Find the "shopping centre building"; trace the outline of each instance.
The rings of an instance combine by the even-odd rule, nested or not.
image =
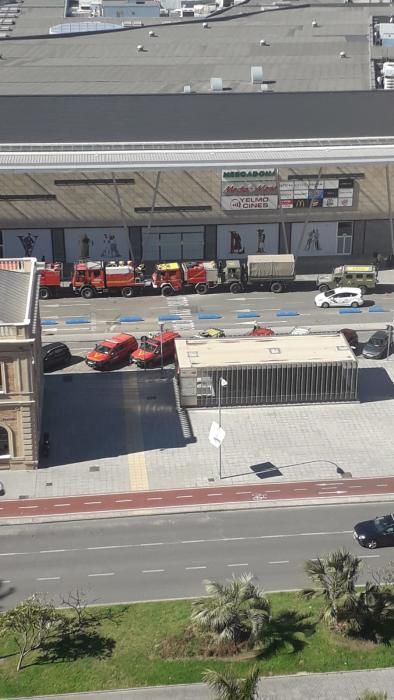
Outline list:
[[[147,20],[129,29],[84,33],[75,21],[75,34],[49,35],[49,28],[62,20],[63,4],[47,9],[25,1],[10,33],[0,42],[0,257],[24,256],[72,264],[76,259],[133,259],[145,261],[236,258],[255,253],[294,252],[300,271],[324,269],[342,261],[369,261],[378,253],[389,259],[394,251],[393,225],[394,93],[383,88],[382,67],[394,51],[388,37],[383,45],[376,27],[390,22],[390,7],[343,5],[270,7],[248,1],[203,22]]]

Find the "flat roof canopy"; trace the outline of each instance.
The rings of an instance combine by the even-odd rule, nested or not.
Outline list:
[[[334,335],[283,336],[239,338],[209,339],[176,339],[176,352],[180,369],[188,369],[208,367],[222,367],[236,365],[243,365],[311,363],[321,364],[347,361],[356,362],[355,357],[342,333]]]

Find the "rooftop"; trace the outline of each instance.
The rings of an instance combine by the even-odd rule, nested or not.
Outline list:
[[[265,87],[276,92],[370,90],[371,84],[369,33],[373,7],[350,5],[317,5],[286,8],[266,5],[263,13],[261,3],[255,0],[239,5],[208,21],[208,29],[202,20],[144,19],[144,27],[116,31],[64,36],[48,35],[49,27],[63,22],[70,23],[74,18],[64,18],[64,1],[25,0],[8,39],[1,40],[0,94],[51,94],[123,94],[180,93],[187,84],[193,92],[210,92],[210,78],[221,77],[225,91],[240,92],[261,92],[261,84],[251,84],[251,66],[262,66]],[[392,8],[380,10],[390,16]],[[341,51],[346,53],[346,59],[338,58]],[[381,52],[381,47],[373,47],[374,52]],[[153,27],[156,36],[148,36]]]
[[[0,259],[0,340],[5,340],[19,335],[17,327],[32,326],[34,332],[37,311],[36,274],[36,260],[32,258]]]
[[[343,335],[278,336],[257,338],[194,339],[188,340],[176,339],[176,350],[179,366],[182,370],[200,367],[222,367],[234,365],[244,365],[310,363],[320,363],[351,361],[356,362],[354,355]]]

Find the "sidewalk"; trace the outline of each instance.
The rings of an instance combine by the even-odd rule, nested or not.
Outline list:
[[[294,675],[266,678],[262,678],[259,699],[268,700],[356,700],[364,690],[386,691],[389,700],[394,700],[394,668],[323,674]],[[206,686],[202,684],[193,685],[165,686],[136,689],[129,689],[104,692],[68,694],[52,696],[41,696],[29,700],[48,700],[52,698],[59,700],[112,700],[209,700],[213,697],[209,692]]]

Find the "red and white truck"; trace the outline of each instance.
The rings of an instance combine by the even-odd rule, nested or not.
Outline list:
[[[88,261],[84,262],[75,263],[73,267],[71,286],[74,292],[87,300],[95,296],[116,292],[126,298],[130,298],[142,292],[147,286],[151,286],[153,280],[145,278],[144,272],[142,266],[136,266],[133,261],[121,262]]]
[[[163,296],[168,296],[178,293],[185,287],[193,287],[196,292],[201,295],[208,293],[209,290],[223,284],[228,286],[232,292],[231,284],[240,278],[240,274],[231,276],[230,268],[240,267],[239,261],[226,261],[225,266],[219,269],[218,265],[216,261],[200,261],[198,262],[180,263],[176,262],[162,263],[157,264],[152,275],[153,287],[160,289]],[[237,282],[237,291],[241,291],[238,288]]]
[[[39,296],[40,299],[49,299],[58,296],[61,289],[61,286],[63,270],[61,263],[57,263],[37,262],[37,269],[40,277]]]

